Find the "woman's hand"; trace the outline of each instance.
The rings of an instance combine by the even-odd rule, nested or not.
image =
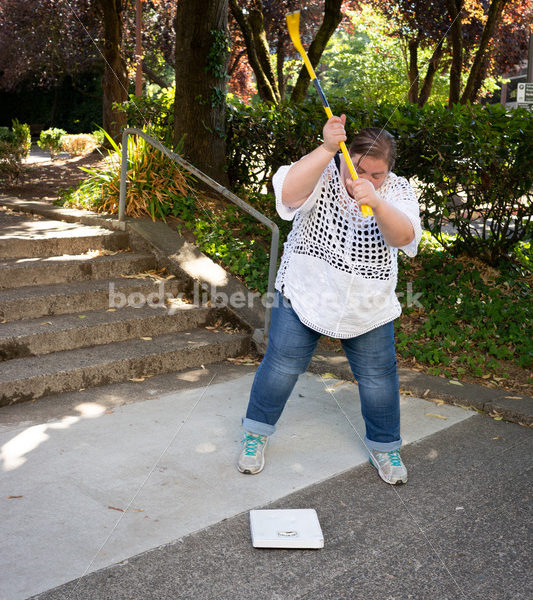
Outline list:
[[[334,116],[329,119],[324,126],[323,131],[323,137],[324,141],[323,145],[326,150],[332,154],[334,154],[338,152],[340,148],[339,144],[346,141],[347,138],[344,126],[346,121],[346,115],[344,114],[339,117]]]
[[[359,178],[355,180],[350,179],[346,179],[346,187],[349,195],[355,199],[360,207],[362,205],[366,205],[373,209],[379,208],[383,201],[377,194],[372,182],[359,176]]]

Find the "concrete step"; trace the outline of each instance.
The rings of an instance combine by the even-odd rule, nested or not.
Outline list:
[[[113,251],[128,248],[129,240],[127,232],[106,230],[98,227],[81,226],[63,231],[53,232],[51,237],[45,237],[45,231],[30,235],[26,235],[22,232],[17,231],[13,234],[5,230],[0,237],[0,258],[20,258],[60,256],[64,254],[80,254],[92,249],[105,249]]]
[[[250,334],[232,333],[202,329],[193,329],[185,331],[157,336],[150,340],[130,340],[86,348],[56,352],[37,357],[18,358],[4,362],[0,371],[0,407],[37,399],[48,395],[71,391],[169,372],[212,363],[249,352],[250,346]]]
[[[107,280],[93,280],[45,285],[29,286],[0,290],[0,321],[10,321],[33,318],[46,317],[56,315],[78,313],[85,311],[107,309],[114,306],[118,307],[122,301],[128,305],[135,304],[139,305],[142,298],[150,300],[150,294],[155,294],[161,291],[163,296],[168,293],[175,296],[183,291],[186,285],[185,280],[171,279],[159,284],[151,278],[142,279],[114,278]],[[111,299],[110,289],[113,293]]]
[[[4,289],[17,287],[52,284],[57,283],[118,277],[122,274],[131,274],[155,268],[156,264],[155,256],[148,254],[140,254],[129,252],[121,252],[114,255],[106,255],[89,258],[85,255],[66,255],[61,257],[10,259],[0,261],[0,288]]]
[[[210,325],[217,320],[216,308],[198,307],[192,304],[182,304],[169,311],[166,305],[158,307],[145,306],[140,308],[126,307],[112,310],[88,311],[83,313],[53,316],[44,322],[42,318],[17,321],[3,324],[0,328],[0,361],[46,354],[54,352],[104,344],[147,336],[151,337]]]

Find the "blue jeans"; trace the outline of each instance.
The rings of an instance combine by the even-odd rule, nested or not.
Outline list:
[[[321,334],[308,327],[302,323],[286,298],[277,291],[272,313],[267,351],[257,370],[252,387],[246,417],[241,420],[245,430],[256,434],[271,435],[300,374],[306,372]],[[393,321],[360,335],[340,341],[358,385],[362,413],[366,428],[365,442],[369,449],[385,452],[398,449],[402,442],[400,434],[399,381],[397,372]]]

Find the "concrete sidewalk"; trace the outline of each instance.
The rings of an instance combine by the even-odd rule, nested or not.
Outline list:
[[[245,410],[255,368],[224,363],[196,370],[153,377],[141,383],[123,383],[6,407],[0,413],[1,476],[2,546],[0,553],[0,571],[7,574],[2,585],[2,600],[20,600],[83,576],[83,582],[94,581],[88,574],[121,563],[135,556],[188,538],[191,534],[270,502],[278,501],[295,492],[308,490],[343,473],[358,487],[360,480],[376,486],[378,497],[390,497],[391,491],[370,465],[361,438],[364,434],[356,384],[308,373],[300,377],[269,448],[267,468],[258,477],[244,476],[234,468],[242,434],[240,419]],[[402,434],[406,447],[458,423],[472,420],[473,412],[412,397],[402,399]],[[124,590],[124,595],[102,591],[91,593],[84,582],[78,598],[162,598],[161,592]],[[200,583],[207,577],[201,560],[185,574],[190,582]],[[237,518],[239,535],[231,538],[241,550],[249,545],[249,532],[242,528],[242,516]],[[328,503],[309,497],[309,504],[325,516]],[[323,523],[328,547],[332,543],[332,530],[327,520]],[[352,494],[348,494],[341,505],[351,511]],[[187,595],[196,598],[217,597],[214,588],[206,595]],[[363,525],[367,517],[360,515],[365,537],[372,531]],[[67,597],[52,592],[41,597]],[[398,506],[392,520],[402,515]],[[186,597],[176,592],[167,597]],[[231,553],[231,543],[224,552]]]
[[[325,547],[320,550],[253,549],[250,542],[248,511],[213,526],[36,596],[34,600],[210,600],[295,600],[529,600],[531,596],[531,454],[533,445],[530,430],[515,424],[495,421],[484,415],[475,415],[405,448],[403,455],[411,473],[408,485],[397,488],[385,485],[368,466],[358,466],[264,506],[268,508],[316,508],[325,538]],[[271,469],[281,468],[278,461]]]

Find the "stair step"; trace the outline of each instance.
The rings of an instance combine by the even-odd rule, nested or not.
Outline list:
[[[46,237],[48,231],[50,227],[42,231],[31,231],[26,234],[19,231],[12,235],[9,233],[9,229],[0,236],[0,257],[5,258],[20,258],[60,256],[64,254],[82,254],[88,250],[100,248],[113,251],[128,248],[130,238],[126,232],[107,230],[99,227],[89,226],[76,226],[69,224],[71,228],[56,232],[52,237]],[[41,225],[41,221],[37,221],[35,225]],[[50,222],[44,221],[45,226]]]
[[[138,339],[142,336],[151,337],[183,330],[192,329],[208,325],[215,321],[217,313],[216,308],[198,307],[192,304],[182,304],[170,310],[163,304],[159,307],[144,306],[139,308],[127,307],[116,309],[110,313],[106,310],[90,311],[74,314],[51,316],[45,321],[41,318],[6,323],[0,326],[0,361],[92,346],[130,339]]]
[[[131,379],[185,369],[191,367],[220,361],[228,357],[245,353],[249,350],[250,338],[248,334],[233,334],[202,329],[194,329],[155,337],[151,340],[131,340],[110,343],[105,345],[57,352],[38,357],[19,358],[4,362],[0,371],[0,406],[5,406],[54,394],[125,381]]]
[[[23,319],[45,317],[62,314],[80,313],[84,311],[106,309],[112,307],[120,307],[121,302],[131,305],[141,305],[140,298],[150,299],[149,294],[162,292],[163,296],[168,293],[174,296],[183,291],[186,285],[184,280],[176,279],[170,279],[159,283],[148,277],[146,279],[128,278],[118,278],[82,281],[45,285],[29,286],[0,290],[0,321],[11,321]],[[109,298],[111,289],[114,295]]]
[[[126,252],[121,252],[114,255],[106,255],[89,258],[85,255],[66,255],[62,257],[11,259],[0,261],[0,288],[8,288],[49,284],[94,279],[102,279],[121,276],[120,274],[130,274],[155,268],[156,264],[154,256],[150,254],[141,254]]]

